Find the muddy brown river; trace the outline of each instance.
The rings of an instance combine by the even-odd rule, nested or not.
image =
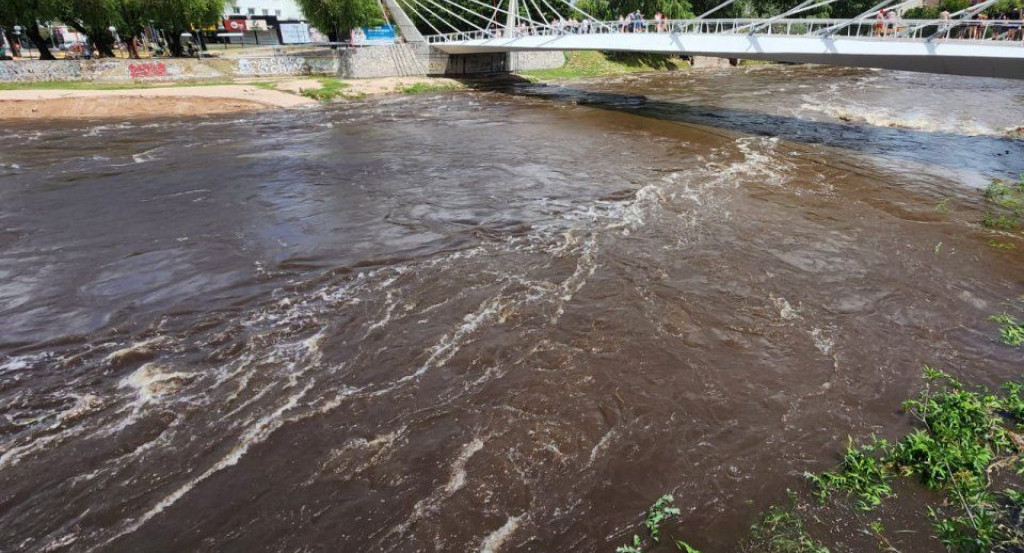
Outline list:
[[[183,121],[4,124],[0,133],[0,552],[610,552],[638,530],[642,511],[663,493],[673,493],[683,514],[667,528],[707,552],[730,551],[762,510],[804,485],[799,474],[833,466],[849,435],[899,436],[912,426],[899,404],[919,389],[922,365],[936,365],[967,381],[990,385],[1021,375],[1021,352],[1000,344],[992,313],[1017,312],[1024,289],[1024,240],[984,229],[981,190],[992,178],[1015,179],[1024,169],[1024,142],[1004,138],[1006,128],[1024,124],[1024,83],[875,71],[771,66],[542,85],[504,85],[473,92],[386,97],[307,110]],[[902,553],[937,551],[938,542],[924,534],[900,539]]]

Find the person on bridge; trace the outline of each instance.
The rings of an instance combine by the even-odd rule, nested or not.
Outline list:
[[[874,36],[883,36],[885,29],[885,17],[884,10],[879,10],[876,15],[874,29]]]
[[[1013,7],[1008,14],[1010,22],[1007,32],[1007,40],[1017,40],[1021,38],[1021,25],[1022,11],[1020,7]]]
[[[889,10],[886,14],[885,18],[886,22],[886,34],[893,37],[896,37],[899,25],[898,15],[895,10]]]
[[[645,23],[643,14],[642,14],[639,9],[633,14],[634,20],[634,32],[644,32],[645,28]]]

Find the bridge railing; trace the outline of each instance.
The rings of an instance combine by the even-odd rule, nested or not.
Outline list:
[[[531,36],[550,36],[645,33],[682,34],[748,34],[762,36],[822,36],[881,39],[942,40],[995,40],[1024,45],[1024,20],[961,20],[957,19],[917,20],[879,20],[872,18],[862,20],[836,19],[735,19],[709,19],[585,22],[571,23],[560,21],[544,26],[522,24],[511,30],[500,28],[433,35],[426,37],[430,43],[464,42],[501,38],[515,38]]]

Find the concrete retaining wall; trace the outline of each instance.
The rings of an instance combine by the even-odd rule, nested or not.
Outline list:
[[[560,68],[565,64],[566,60],[565,53],[554,51],[548,52],[513,53],[510,62],[512,71],[524,71]]]
[[[51,61],[0,61],[0,82],[79,81],[117,82],[142,81],[208,80],[236,77],[264,77],[314,75],[328,75],[351,79],[434,74],[464,75],[505,72],[511,68],[528,69],[559,67],[564,64],[564,55],[550,52],[465,56],[452,57],[431,52],[427,44],[396,44],[391,46],[344,49],[313,54],[213,59],[133,60],[120,59]]]

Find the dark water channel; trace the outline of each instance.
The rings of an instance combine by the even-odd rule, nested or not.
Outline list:
[[[1024,240],[996,237],[1019,246],[1006,252],[989,247],[979,187],[1024,171],[1024,142],[1002,139],[1003,129],[1024,124],[1024,83],[818,68],[762,67],[718,72],[636,77],[554,86],[520,85],[501,90],[385,98],[304,111],[188,121],[5,124],[0,135],[0,552],[610,551],[636,530],[640,512],[662,493],[674,493],[683,513],[671,530],[707,551],[729,551],[760,511],[802,484],[798,474],[831,466],[848,435],[899,435],[911,424],[898,406],[918,388],[921,365],[934,364],[974,383],[993,384],[1021,374],[1021,352],[1000,345],[990,317],[1024,292]],[[903,553],[935,551],[939,544],[924,536],[901,543]]]

